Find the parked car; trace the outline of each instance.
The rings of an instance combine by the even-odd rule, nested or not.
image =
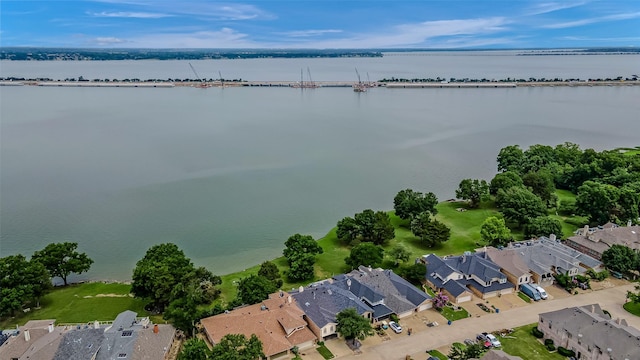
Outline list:
[[[474,341],[470,339],[465,339],[464,342],[465,345],[470,346],[477,343],[475,342],[477,341]]]
[[[492,334],[486,334],[486,337],[489,342],[490,342],[492,347],[501,347],[501,344],[499,340]]]
[[[485,348],[489,348],[492,346],[491,343],[485,334],[487,333],[481,333],[483,334],[478,334],[476,338],[480,344],[482,344]]]
[[[541,298],[539,293],[532,285],[528,284],[521,284],[520,287],[520,291],[525,294],[532,299],[538,302]]]
[[[543,288],[539,286],[535,286],[535,288],[538,292],[540,296],[543,300],[545,300],[549,297],[548,296],[546,292]]]
[[[391,321],[390,323],[389,321],[389,326],[394,332],[398,334],[402,332],[402,327],[397,323],[393,321]]]

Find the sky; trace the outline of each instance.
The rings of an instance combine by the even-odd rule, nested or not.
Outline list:
[[[547,1],[543,0],[413,0],[297,0],[221,1],[199,0],[75,0],[63,1],[1,0],[0,5],[0,46],[66,47],[75,48],[310,48],[318,49],[411,48],[461,49],[470,48],[541,48],[640,47],[640,0]]]

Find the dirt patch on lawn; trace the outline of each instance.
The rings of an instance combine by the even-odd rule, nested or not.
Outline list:
[[[111,293],[109,294],[96,294],[95,296],[89,295],[82,297],[85,298],[92,298],[96,297],[98,298],[105,297],[114,298],[118,298],[133,297],[133,294],[115,294]]]

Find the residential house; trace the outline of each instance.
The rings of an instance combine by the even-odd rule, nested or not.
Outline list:
[[[443,259],[434,254],[430,254],[423,257],[421,261],[427,265],[427,272],[425,276],[426,285],[438,292],[441,292],[448,297],[449,301],[456,304],[471,301],[473,293],[465,286],[463,274],[447,264]]]
[[[27,359],[32,360],[81,360],[90,359],[99,360],[116,359],[139,360],[151,360],[168,359],[170,349],[175,337],[175,329],[170,325],[155,325],[151,329],[149,318],[137,318],[135,312],[126,311],[119,314],[112,323],[106,324],[98,322],[63,326],[54,326],[56,320],[48,320],[30,321],[19,329],[19,334],[10,338],[0,348],[0,359],[17,360]]]
[[[601,262],[563,244],[545,237],[542,237],[537,240],[512,244],[504,251],[514,251],[528,267],[532,275],[531,282],[544,287],[552,284],[554,280],[553,274],[567,274],[573,276],[583,274],[589,269],[599,270],[602,266]]]
[[[515,285],[517,290],[521,284],[530,283],[532,278],[532,274],[527,265],[520,257],[514,249],[500,249],[489,247],[485,251],[488,258],[500,267],[500,271],[505,274],[509,282]]]
[[[561,346],[574,351],[578,359],[585,360],[611,360],[640,359],[640,330],[627,325],[626,321],[621,319],[611,319],[602,310],[598,304],[594,304],[581,307],[567,308],[546,313],[539,314],[538,329],[543,332],[545,339],[552,339],[556,347]]]
[[[290,295],[296,300],[296,303],[304,313],[304,319],[307,320],[309,327],[318,339],[325,340],[337,336],[336,329],[337,324],[336,315],[343,310],[350,308],[354,308],[357,313],[368,319],[372,320],[374,315],[374,310],[368,305],[350,291],[342,288],[329,281],[324,281],[311,285],[306,288],[301,287],[298,291],[290,291]]]
[[[501,350],[493,349],[491,349],[483,355],[480,359],[483,360],[522,360],[522,358],[518,356],[516,356],[510,355]]]
[[[640,251],[640,225],[622,227],[609,223],[596,228],[589,228],[588,225],[576,232],[576,235],[568,238],[564,244],[600,261],[603,253],[613,245],[621,245],[626,246],[636,251]]]
[[[240,308],[214,316],[202,319],[201,323],[208,339],[214,346],[227,334],[243,334],[248,338],[254,333],[262,343],[264,353],[268,359],[279,359],[288,357],[292,348],[296,347],[302,350],[313,347],[317,338],[315,334],[309,327],[305,318],[305,314],[297,304],[295,299],[286,292],[273,293],[265,300],[260,303]]]
[[[389,309],[399,317],[402,318],[417,312],[423,311],[432,307],[432,300],[430,296],[390,270],[378,269],[374,269],[369,267],[361,266],[359,268],[348,273],[343,276],[339,276],[334,278],[336,285],[349,289],[373,308],[376,319],[380,319],[384,317],[383,312]],[[371,299],[366,297],[371,295]],[[359,291],[355,289],[362,289]]]
[[[59,345],[62,338],[63,332],[61,328],[54,326],[56,320],[33,320],[29,321],[23,326],[19,327],[17,332],[7,340],[0,347],[0,359],[13,360],[21,360],[25,359],[34,360],[52,360],[55,352]]]
[[[506,275],[500,271],[500,267],[491,261],[486,254],[479,255],[479,254],[456,256],[441,258],[434,254],[423,257],[423,261],[427,264],[427,270],[426,279],[428,284],[440,291],[446,289],[444,283],[454,282],[458,284],[454,287],[452,283],[449,288],[458,288],[463,287],[469,290],[475,295],[483,299],[514,292],[514,285],[508,282]]]

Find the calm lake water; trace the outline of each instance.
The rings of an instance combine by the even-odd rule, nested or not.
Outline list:
[[[220,274],[237,271],[280,255],[286,238],[297,232],[321,237],[341,218],[367,208],[391,210],[396,192],[405,188],[435,192],[442,201],[452,197],[461,178],[492,178],[496,170],[495,159],[499,149],[507,145],[554,144],[570,141],[598,149],[640,145],[640,87],[579,87],[484,89],[374,89],[361,95],[347,88],[301,90],[284,88],[183,88],[161,89],[127,88],[46,88],[26,87],[0,87],[0,211],[0,256],[18,253],[29,255],[51,242],[74,241],[96,261],[86,278],[128,280],[134,266],[152,244],[175,241],[194,262]],[[588,77],[628,76],[640,73],[640,56],[514,56],[508,53],[441,54],[426,56],[403,55],[361,59],[283,59],[191,61],[202,76],[215,77],[219,69],[225,78],[256,80],[296,80],[302,67],[310,67],[314,80],[354,80],[356,65],[361,74],[369,73],[372,80],[387,77]],[[188,61],[136,61],[130,62],[0,62],[0,76],[114,78],[191,78]]]

